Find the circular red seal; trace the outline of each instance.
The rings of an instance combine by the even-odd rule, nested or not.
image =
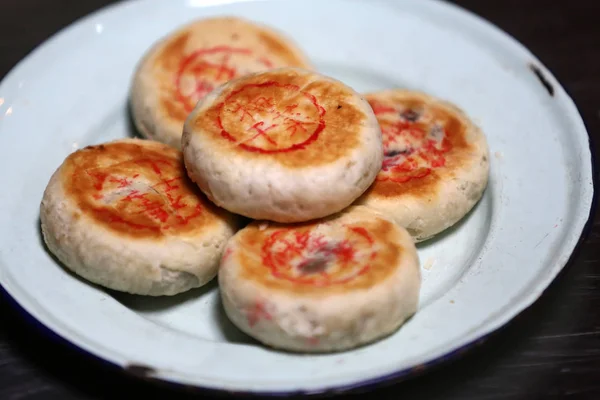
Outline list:
[[[243,48],[234,48],[226,46],[219,46],[210,48],[197,50],[183,59],[179,66],[175,81],[177,99],[184,107],[187,112],[191,112],[198,101],[204,97],[216,87],[240,75],[235,65],[242,63],[246,65],[254,64],[257,66],[248,69],[257,70],[263,68],[271,68],[272,64],[267,58],[255,56],[251,50]]]
[[[268,236],[262,248],[262,260],[264,265],[270,268],[272,275],[277,278],[286,280],[299,284],[318,286],[327,286],[347,283],[368,272],[370,262],[377,254],[373,247],[373,239],[365,228],[345,226],[345,232],[341,239],[334,239],[310,230],[299,231],[290,229],[278,230]]]
[[[413,179],[422,178],[430,174],[433,169],[444,166],[446,161],[445,154],[452,148],[447,136],[447,132],[442,124],[422,121],[422,112],[412,108],[398,109],[392,106],[380,104],[373,102],[371,105],[377,117],[382,131],[384,147],[384,158],[382,168],[376,179],[380,181],[389,181],[403,183]]]
[[[221,135],[246,150],[265,153],[287,152],[302,149],[317,139],[320,133],[325,127],[324,115],[326,111],[318,102],[314,95],[301,90],[298,86],[270,81],[265,83],[255,84],[247,84],[229,94],[222,103],[218,105],[217,125],[221,130]]]

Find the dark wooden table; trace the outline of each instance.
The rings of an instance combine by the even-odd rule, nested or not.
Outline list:
[[[452,362],[416,378],[374,391],[378,396],[391,399],[409,398],[456,399],[544,399],[565,398],[600,399],[600,219],[595,215],[589,226],[590,230],[571,260],[570,264],[537,302],[481,346]],[[573,0],[552,2],[545,0],[461,0],[456,2],[491,21],[515,37],[532,50],[563,84],[581,111],[593,141],[600,144],[600,26],[597,16],[600,6],[597,1]],[[33,399],[65,399],[118,398],[135,394],[147,399],[172,398],[177,392],[169,388],[162,388],[119,373],[57,341],[50,338],[22,315],[8,299],[0,297],[0,400]],[[112,1],[102,0],[0,0],[0,77],[4,76],[17,62],[49,36],[78,18]]]

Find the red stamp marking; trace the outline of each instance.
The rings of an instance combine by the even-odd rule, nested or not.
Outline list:
[[[274,66],[266,57],[256,57],[251,50],[243,48],[235,48],[227,46],[218,46],[210,48],[197,50],[186,57],[180,63],[175,80],[176,92],[176,98],[184,107],[187,112],[191,112],[198,101],[204,97],[216,87],[240,75],[239,69],[235,65],[240,63],[249,64],[253,62],[256,66],[251,70],[268,69]]]
[[[256,301],[253,307],[247,311],[246,315],[249,326],[252,327],[256,325],[261,319],[272,320],[272,316],[266,309],[265,303],[261,301]]]
[[[233,251],[230,247],[228,248],[227,248],[223,254],[222,259],[222,261],[224,261],[228,259],[231,255],[233,252]]]
[[[230,141],[236,143],[242,148],[248,151],[266,153],[288,152],[303,149],[316,140],[325,127],[324,115],[326,111],[312,94],[300,90],[299,86],[288,84],[283,84],[271,81],[259,84],[248,84],[232,92],[218,107],[217,125],[221,130],[221,135]],[[277,96],[284,99],[289,98],[295,99],[292,104],[282,105],[274,98],[269,96],[269,92],[264,91],[265,88],[277,88]]]
[[[320,341],[318,337],[311,337],[307,338],[307,343],[311,346],[316,346],[318,345]]]
[[[398,183],[405,183],[412,179],[422,178],[430,174],[433,169],[443,167],[446,162],[445,154],[451,149],[451,145],[447,137],[445,129],[438,125],[429,128],[419,121],[421,117],[418,112],[410,109],[402,111],[390,106],[372,101],[371,105],[379,121],[383,135],[384,149],[384,158],[381,171],[376,178],[379,181],[390,181]]]
[[[192,205],[187,203],[184,198],[188,196],[187,190],[183,186],[183,177],[179,175],[175,176],[164,176],[173,170],[179,171],[179,167],[175,161],[148,158],[127,162],[150,168],[145,168],[152,176],[147,179],[153,183],[145,185],[135,180],[140,174],[127,175],[127,169],[121,170],[118,165],[114,167],[108,167],[103,170],[86,171],[87,175],[92,179],[94,192],[92,196],[96,201],[106,203],[105,207],[95,207],[94,211],[110,223],[122,224],[137,230],[145,229],[155,231],[163,231],[186,225],[193,219],[202,214],[202,207],[199,203]]]
[[[372,249],[373,239],[365,228],[358,227],[346,227],[346,233],[343,240],[333,240],[315,232],[307,231],[301,232],[285,229],[274,232],[266,239],[262,249],[262,260],[264,265],[270,268],[272,275],[277,278],[288,280],[295,283],[318,286],[328,286],[348,283],[354,279],[366,273],[370,268],[369,263],[376,255],[376,251]]]

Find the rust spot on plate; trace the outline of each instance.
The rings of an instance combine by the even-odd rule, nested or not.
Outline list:
[[[139,364],[129,364],[124,367],[125,371],[135,376],[143,378],[149,378],[153,377],[154,374],[155,376],[156,371],[154,368],[147,366]]]
[[[553,85],[549,82],[540,69],[540,68],[533,64],[529,64],[529,67],[534,73],[540,81],[541,83],[551,96],[554,96],[554,89]]]

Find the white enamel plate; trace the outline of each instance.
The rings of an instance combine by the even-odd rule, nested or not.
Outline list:
[[[369,385],[409,374],[413,370],[444,359],[502,326],[536,299],[568,261],[589,218],[593,195],[591,155],[586,130],[574,104],[548,70],[527,50],[490,24],[452,5],[436,1],[352,1],[330,0],[217,2],[200,0],[158,1],[124,2],[94,13],[59,33],[22,61],[0,84],[0,214],[0,284],[17,303],[45,326],[83,350],[123,368],[134,366],[157,379],[210,389],[274,394],[313,393]],[[328,355],[304,356],[269,350],[246,337],[229,322],[221,308],[216,284],[171,298],[159,299],[113,294],[68,274],[45,250],[39,228],[39,202],[51,174],[69,153],[84,146],[132,135],[126,100],[134,67],[151,43],[181,25],[202,16],[238,15],[274,26],[291,37],[306,51],[319,70],[363,92],[398,87],[418,89],[449,100],[465,110],[486,132],[491,152],[491,174],[488,189],[478,206],[457,226],[434,240],[418,245],[424,279],[419,312],[393,336],[357,350]]]

